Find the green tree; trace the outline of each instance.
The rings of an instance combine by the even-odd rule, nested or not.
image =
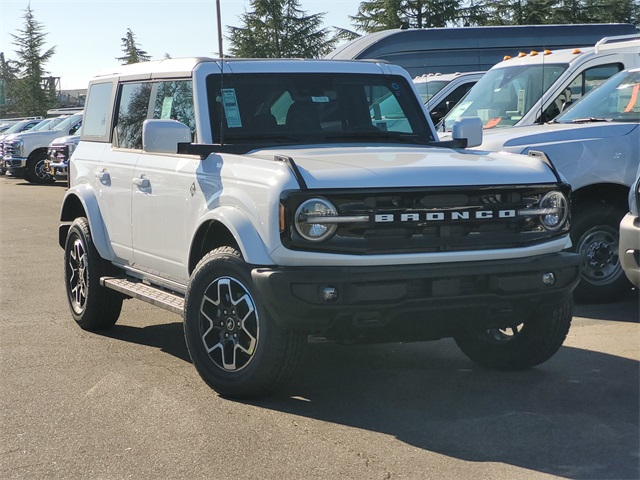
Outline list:
[[[617,23],[630,23],[640,27],[640,0],[585,0],[584,10],[592,22]]]
[[[331,51],[337,39],[330,37],[330,32],[328,28],[321,28],[324,14],[313,14],[309,15],[300,8],[299,0],[251,0],[250,5],[252,9],[239,17],[243,23],[243,27],[227,27],[230,33],[227,38],[231,43],[229,51],[233,56],[247,58],[289,58],[293,57],[310,58],[322,57]]]
[[[474,0],[467,1],[457,0],[373,0],[361,2],[357,14],[349,17],[357,30],[366,33],[370,33],[386,29],[401,28],[418,28],[441,27],[459,25],[474,25],[484,23],[485,2],[481,2]],[[340,31],[341,38],[346,38],[348,31],[344,32]]]
[[[4,52],[0,52],[0,117],[6,117],[12,109],[10,102],[15,83],[18,77],[18,68],[15,66],[13,61],[5,58]]]
[[[134,34],[130,28],[128,28],[125,37],[122,38],[122,48],[125,56],[115,58],[123,64],[130,64],[149,61],[151,58],[146,51],[142,50],[138,45]]]
[[[486,25],[508,25],[586,23],[630,23],[639,26],[640,8],[640,0],[495,0],[485,2],[486,20]]]
[[[42,24],[37,21],[29,4],[25,10],[24,21],[24,29],[18,29],[18,35],[12,34],[14,40],[13,44],[17,47],[16,52],[17,58],[14,63],[17,69],[17,77],[11,86],[13,101],[20,113],[24,115],[42,115],[50,108],[55,105],[55,91],[48,87],[51,84],[45,83],[45,78],[48,73],[45,69],[45,65],[55,53],[55,46],[43,51],[46,36]]]

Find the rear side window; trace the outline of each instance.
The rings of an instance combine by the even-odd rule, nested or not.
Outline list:
[[[113,83],[100,83],[91,85],[89,90],[85,109],[84,124],[82,131],[83,139],[94,140],[106,139],[109,133],[108,129],[110,124],[111,101],[113,89]]]
[[[121,88],[116,121],[114,144],[117,148],[137,149],[142,149],[142,125],[148,114],[150,97],[152,84],[148,83],[131,83],[123,84]]]

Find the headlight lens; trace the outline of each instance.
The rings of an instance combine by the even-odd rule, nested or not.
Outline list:
[[[560,230],[565,225],[569,212],[569,207],[567,199],[564,194],[558,191],[551,191],[543,196],[539,205],[540,211],[540,219],[542,224],[547,230],[554,231]]]
[[[17,154],[17,156],[23,156],[24,152],[24,141],[20,139],[19,140],[15,140],[13,143],[13,147]]]
[[[336,223],[331,223],[330,217],[338,215],[337,209],[328,200],[321,198],[308,199],[300,205],[296,211],[295,216],[295,227],[297,231],[305,240],[313,242],[320,242],[330,237],[335,231],[337,227]]]

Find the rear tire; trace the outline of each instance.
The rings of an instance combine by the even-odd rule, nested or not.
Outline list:
[[[485,329],[471,332],[455,337],[456,342],[465,355],[478,364],[488,368],[500,370],[524,370],[542,363],[550,358],[558,351],[565,339],[569,330],[572,318],[572,303],[570,300],[559,307],[551,309],[541,307],[533,317],[519,324],[514,323],[513,327],[506,329]]]
[[[270,317],[267,311],[263,308],[252,281],[249,267],[244,261],[238,251],[230,247],[220,247],[207,254],[197,265],[190,281],[185,297],[184,328],[186,343],[194,365],[205,382],[222,396],[238,398],[256,398],[270,394],[286,385],[292,378],[298,366],[306,339],[306,333],[280,328]]]
[[[87,218],[82,217],[75,219],[68,232],[65,245],[65,282],[68,304],[74,319],[82,329],[91,331],[105,329],[114,326],[119,316],[123,301],[123,295],[100,285],[100,277],[116,274],[116,268],[109,262],[100,257],[91,239]]]

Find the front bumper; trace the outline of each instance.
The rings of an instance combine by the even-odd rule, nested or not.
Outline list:
[[[491,261],[373,267],[255,268],[251,273],[262,301],[270,315],[283,327],[322,333],[330,337],[388,341],[433,339],[451,336],[470,326],[501,327],[518,323],[530,317],[542,306],[548,308],[568,301],[580,277],[580,257],[576,254],[564,252],[528,258]],[[335,289],[338,297],[332,301],[323,300],[323,291],[327,288]],[[554,284],[543,283],[543,275],[553,273]]]
[[[26,168],[27,158],[15,157],[4,157],[3,161],[4,163],[4,167],[8,169],[15,169]]]
[[[619,251],[619,256],[622,267],[630,281],[637,287],[640,288],[640,218],[629,213],[622,219],[620,226]]]

